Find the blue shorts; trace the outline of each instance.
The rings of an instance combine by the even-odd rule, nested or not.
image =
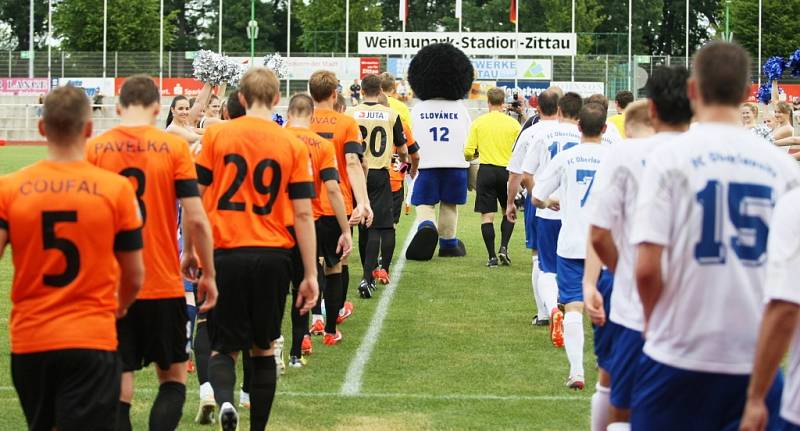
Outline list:
[[[418,175],[414,182],[414,187],[411,200],[411,205],[434,205],[439,203],[456,204],[458,205],[465,204],[467,199],[467,168],[429,168],[419,170]]]
[[[546,273],[557,273],[557,246],[558,238],[561,227],[561,220],[553,220],[536,217],[536,242],[539,260],[539,270]]]
[[[718,430],[737,431],[746,401],[749,375],[737,375],[691,371],[672,367],[656,361],[642,353],[634,385],[632,404],[631,429],[654,431],[678,430],[685,431]],[[782,424],[779,415],[783,378],[779,370],[766,398],[766,403],[769,413],[769,421],[766,430],[777,430]]]
[[[570,259],[557,256],[557,268],[558,302],[562,304],[568,304],[574,302],[583,302],[583,289],[582,282],[584,270],[584,259]]]
[[[525,234],[526,248],[536,250],[537,248],[536,239],[537,237],[535,212],[536,208],[531,202],[530,194],[526,195],[524,211],[524,218]]]
[[[594,350],[597,360],[598,366],[602,369],[608,371],[611,366],[613,347],[621,327],[608,319],[610,312],[610,303],[613,284],[613,276],[609,271],[605,270],[601,272],[597,287],[603,297],[606,316],[606,323],[602,326],[597,326],[593,325],[594,341]]]
[[[782,431],[800,431],[800,425],[797,425],[790,422],[783,418],[779,418],[781,423],[776,427],[777,430]]]
[[[615,337],[610,364],[610,368],[605,369],[611,374],[611,386],[610,399],[611,405],[619,409],[630,409],[633,389],[644,342],[641,332],[633,330],[618,324],[618,329]]]

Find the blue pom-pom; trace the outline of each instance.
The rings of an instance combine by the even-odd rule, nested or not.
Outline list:
[[[757,99],[762,103],[766,105],[770,103],[771,99],[771,83],[767,82],[761,85],[758,90],[757,95]]]
[[[773,56],[766,61],[763,66],[763,71],[769,81],[780,79],[783,74],[784,68],[786,66],[786,62],[784,58],[779,56]]]
[[[273,115],[272,119],[281,126],[285,125],[284,124],[284,120],[282,116],[276,113],[273,113]]]
[[[795,77],[800,77],[800,49],[798,49],[790,55],[787,65],[791,70],[791,75]]]

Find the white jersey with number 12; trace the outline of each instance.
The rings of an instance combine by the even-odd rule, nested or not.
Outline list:
[[[471,122],[469,113],[461,101],[433,100],[427,100],[415,104],[411,113],[411,120],[415,139],[419,146],[420,163],[419,169],[438,168],[467,168],[469,164],[464,157],[464,151]]]

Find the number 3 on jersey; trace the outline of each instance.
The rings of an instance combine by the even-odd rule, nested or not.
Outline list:
[[[730,221],[736,229],[737,234],[730,237],[730,246],[738,258],[747,265],[759,266],[763,263],[766,250],[769,228],[762,215],[768,215],[774,204],[771,188],[763,185],[740,183],[730,183],[728,187],[727,208]],[[723,204],[725,188],[719,181],[712,180],[696,195],[696,199],[703,206],[701,240],[695,245],[695,258],[701,264],[724,264],[726,260],[726,246],[723,242],[722,234],[725,212]],[[761,215],[754,214],[759,211]]]

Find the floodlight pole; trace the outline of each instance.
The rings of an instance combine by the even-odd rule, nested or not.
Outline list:
[[[576,28],[575,16],[576,12],[576,4],[575,0],[571,0],[571,31],[575,36]],[[571,81],[574,82],[575,80],[575,53],[571,57]],[[576,37],[576,45],[575,49],[577,54],[577,34]]]
[[[291,55],[291,0],[287,0],[287,63]],[[288,98],[290,94],[290,77],[287,72],[286,83],[286,97]]]
[[[34,78],[34,0],[30,0],[29,26],[29,78]]]
[[[219,0],[218,17],[218,54],[222,55],[222,34],[223,26],[222,22],[223,12],[223,0]]]
[[[103,59],[103,78],[106,78],[107,58],[107,0],[103,0],[103,51],[102,55]]]
[[[249,24],[250,30],[250,65],[252,66],[254,63],[254,52],[256,33],[255,29],[258,27],[252,25],[255,21],[255,0],[251,0],[251,19]]]
[[[689,14],[690,16],[690,0],[686,0],[686,18],[685,41],[685,65],[688,70],[689,64],[689,35],[690,19]]]

